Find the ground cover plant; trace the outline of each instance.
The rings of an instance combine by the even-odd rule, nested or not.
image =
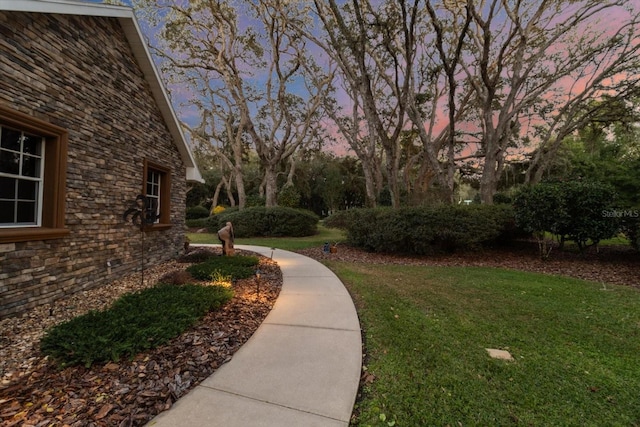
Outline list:
[[[366,352],[363,395],[356,408],[357,420],[353,425],[639,425],[640,408],[637,404],[637,391],[640,387],[640,293],[637,289],[541,274],[492,268],[386,265],[334,261],[324,260],[339,276],[354,297],[365,335]],[[490,359],[485,348],[506,349],[514,356],[513,362]]]
[[[230,288],[222,286],[208,286],[189,284],[179,286],[161,283],[154,287],[123,295],[110,307],[102,311],[92,311],[55,326],[46,332],[41,341],[40,349],[43,353],[50,356],[62,367],[80,364],[88,367],[95,363],[118,362],[122,357],[133,356],[142,351],[162,345],[180,334],[194,324],[208,312],[219,308],[233,297],[233,292]]]
[[[258,257],[252,256],[245,256],[240,255],[231,257],[222,257],[218,256],[210,257],[205,261],[188,267],[187,270],[194,278],[201,280],[209,280],[216,277],[227,277],[233,280],[248,278],[255,274],[256,268],[259,263]]]

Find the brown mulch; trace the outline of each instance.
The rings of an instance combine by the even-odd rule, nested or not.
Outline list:
[[[550,260],[540,260],[536,243],[524,241],[513,246],[488,249],[482,251],[433,256],[407,256],[392,254],[369,253],[362,250],[344,245],[338,245],[336,253],[324,254],[320,248],[305,249],[297,252],[318,260],[329,259],[350,262],[358,262],[376,264],[450,266],[468,266],[504,268],[577,278],[601,283],[626,285],[640,288],[640,254],[629,247],[621,246],[602,246],[597,253],[592,246],[583,254],[568,250],[561,251],[556,248],[551,253]]]
[[[282,286],[282,274],[275,262],[268,258],[260,257],[260,273],[259,294],[255,278],[239,280],[233,284],[235,297],[218,311],[209,313],[197,325],[162,347],[140,354],[131,360],[122,360],[88,368],[77,366],[60,370],[38,351],[38,342],[46,328],[91,310],[104,309],[122,294],[151,286],[161,277],[176,271],[184,270],[189,264],[173,261],[145,271],[145,283],[141,284],[141,274],[136,274],[107,286],[79,293],[54,303],[31,311],[24,316],[0,321],[0,372],[2,376],[0,387],[0,426],[137,426],[146,424],[155,415],[170,408],[174,402],[210,375],[223,364],[249,339],[273,307]],[[219,253],[219,249],[198,249],[212,251]],[[241,254],[255,254],[243,251],[236,251]]]

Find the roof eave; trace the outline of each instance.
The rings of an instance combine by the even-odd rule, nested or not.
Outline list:
[[[177,148],[186,167],[186,177],[187,181],[204,182],[187,142],[168,95],[161,81],[160,76],[154,63],[143,36],[132,8],[126,6],[108,5],[96,3],[89,3],[71,0],[0,0],[0,10],[39,13],[64,14],[86,16],[111,17],[118,19],[138,63],[149,85],[153,96],[158,106]]]

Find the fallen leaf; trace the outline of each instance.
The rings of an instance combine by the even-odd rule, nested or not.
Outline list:
[[[103,405],[97,414],[96,413],[95,419],[101,419],[105,417],[115,406],[112,404],[107,404]]]

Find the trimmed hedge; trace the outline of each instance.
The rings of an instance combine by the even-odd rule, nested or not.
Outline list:
[[[200,218],[196,219],[187,219],[185,222],[186,226],[190,228],[206,228],[208,223],[208,218]]]
[[[474,250],[508,237],[515,230],[512,208],[507,205],[473,205],[469,206],[449,205],[428,207],[412,207],[397,209],[382,208],[370,209],[353,209],[343,219],[347,225],[347,239],[350,244],[375,252],[393,252],[418,254],[422,255],[443,252]]]
[[[235,236],[236,238],[249,237],[301,237],[314,235],[317,231],[318,216],[310,211],[284,207],[253,207],[230,212],[226,211],[209,218],[207,227],[211,233],[216,233],[228,222],[232,222]]]
[[[198,205],[199,206],[190,207],[186,209],[186,219],[188,220],[193,219],[206,218],[208,217],[210,213],[208,209],[204,206]]]
[[[347,210],[340,210],[333,213],[328,217],[324,219],[324,224],[326,227],[339,229],[346,230],[353,221],[354,217],[359,214],[359,209],[349,209]]]

